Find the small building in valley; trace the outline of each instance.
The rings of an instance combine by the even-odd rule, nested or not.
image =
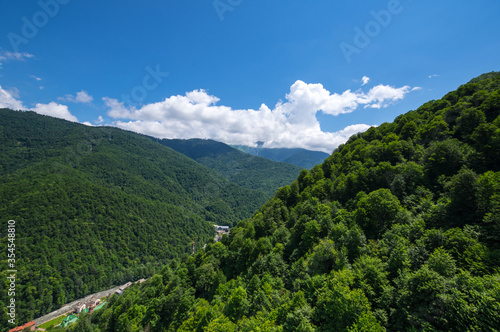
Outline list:
[[[78,302],[74,308],[76,312],[76,313],[80,313],[86,309],[87,308],[86,303],[80,302]]]
[[[230,230],[230,227],[228,226],[224,226],[214,225],[216,232],[217,233],[215,238],[214,241],[217,242],[221,240],[223,235],[225,234],[228,235]]]
[[[222,232],[229,233],[230,227],[228,226],[221,226],[215,225],[216,231],[218,232]]]
[[[88,302],[87,300],[86,307],[89,308],[93,308],[97,306],[101,302],[100,299],[94,296],[95,297],[92,297]]]

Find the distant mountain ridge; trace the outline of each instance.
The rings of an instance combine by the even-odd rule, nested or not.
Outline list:
[[[313,151],[300,148],[266,148],[252,147],[241,145],[233,145],[232,147],[246,153],[279,162],[283,162],[295,165],[304,168],[309,169],[323,162],[329,155],[329,154],[319,151]]]
[[[190,139],[186,140],[174,139],[163,139],[158,142],[163,145],[167,146],[191,158],[209,168],[216,171],[228,180],[248,189],[257,190],[264,193],[268,199],[272,196],[277,189],[283,186],[288,185],[295,179],[303,168],[289,163],[275,161],[245,153],[230,146],[223,143],[211,140],[199,139]]]

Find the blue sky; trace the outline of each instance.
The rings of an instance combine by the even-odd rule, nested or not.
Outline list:
[[[440,98],[449,91],[485,72],[500,70],[500,19],[500,1],[418,1],[414,0],[354,1],[314,0],[310,1],[212,0],[85,1],[73,0],[1,0],[0,27],[0,107],[31,109],[36,112],[94,125],[111,125],[159,137],[180,138],[198,137],[215,139],[232,144],[250,144],[262,139],[270,147],[299,147],[330,152],[352,134],[394,119],[398,115],[417,108],[428,100]]]

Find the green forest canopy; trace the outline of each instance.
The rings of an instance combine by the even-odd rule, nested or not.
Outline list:
[[[0,229],[1,242],[6,244],[7,232],[6,222],[11,219],[16,221],[17,312],[17,322],[21,324],[58,308],[63,304],[88,294],[151,275],[171,259],[190,253],[192,241],[200,248],[215,235],[212,224],[231,225],[242,219],[250,217],[267,199],[262,192],[245,188],[227,180],[217,173],[174,151],[144,136],[113,128],[101,127],[90,127],[36,114],[2,109],[0,115],[0,218],[5,226]],[[0,326],[7,328],[6,318],[7,287],[1,286],[0,305],[3,309],[0,318]],[[6,251],[2,251],[0,278],[6,286],[7,257]]]
[[[433,331],[497,331],[500,324],[500,73],[490,73],[460,87],[439,100],[430,102],[387,123],[352,137],[322,164],[301,173],[291,185],[283,187],[253,217],[241,221],[229,236],[182,260],[173,260],[144,284],[131,287],[121,297],[115,296],[104,309],[82,319],[69,329],[76,331]]]

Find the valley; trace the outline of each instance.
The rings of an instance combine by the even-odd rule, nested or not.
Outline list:
[[[500,156],[499,151],[500,73],[489,73],[461,86],[439,100],[431,101],[387,123],[352,137],[321,164],[301,173],[291,184],[283,187],[250,218],[241,221],[231,229],[230,235],[184,259],[171,261],[164,269],[142,285],[131,287],[107,307],[88,318],[86,324],[105,331],[150,329],[160,331],[407,331],[424,330],[437,331],[494,330],[500,325],[499,230]]]
[[[321,164],[300,171],[294,180],[278,189],[267,202],[262,196],[274,172],[262,166],[264,177],[248,183],[255,175],[252,164],[269,165],[269,161],[244,156],[240,174],[235,167],[222,168],[231,158],[217,155],[222,148],[230,156],[240,156],[227,146],[205,141],[156,142],[151,138],[111,128],[90,128],[25,112],[1,110],[0,135],[4,141],[1,148],[0,217],[16,220],[20,296],[19,321],[27,322],[67,303],[110,286],[143,278],[147,280],[124,289],[97,312],[82,316],[67,328],[106,331],[237,331],[312,331],[493,330],[500,325],[500,282],[499,211],[500,175],[500,73],[482,75],[439,99],[352,137]],[[164,146],[170,144],[183,154]],[[276,164],[282,171],[290,166]],[[244,173],[247,180],[236,181]]]
[[[500,30],[500,1],[330,1],[276,1],[254,0],[173,1],[20,0],[2,2],[0,65],[0,332],[500,332],[500,41],[494,32]]]

